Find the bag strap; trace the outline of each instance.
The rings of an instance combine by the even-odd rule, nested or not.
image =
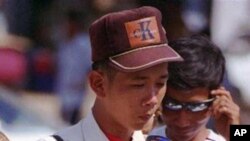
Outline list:
[[[56,135],[52,135],[53,138],[57,140],[55,141],[64,141],[60,136]]]

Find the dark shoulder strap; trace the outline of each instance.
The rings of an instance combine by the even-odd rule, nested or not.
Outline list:
[[[52,137],[56,139],[56,141],[63,141],[63,140],[60,136],[56,135],[52,135]]]

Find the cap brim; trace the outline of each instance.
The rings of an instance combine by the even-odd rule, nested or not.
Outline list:
[[[108,58],[110,59],[111,65],[120,70],[126,72],[132,72],[142,70],[161,63],[168,62],[179,61],[183,61],[183,58],[176,52],[170,47],[166,44],[163,44],[159,45],[151,46],[140,48],[135,49],[116,55]]]

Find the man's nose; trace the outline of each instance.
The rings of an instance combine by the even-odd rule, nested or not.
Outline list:
[[[159,102],[157,96],[158,92],[156,88],[152,88],[148,89],[146,93],[148,94],[146,94],[147,96],[145,102],[144,101],[143,106],[152,107],[156,106],[158,103]]]
[[[188,111],[186,109],[182,109],[176,113],[176,122],[178,122],[181,127],[187,127],[185,126],[189,125],[189,120]]]

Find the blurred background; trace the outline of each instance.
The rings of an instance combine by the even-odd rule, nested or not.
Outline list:
[[[6,134],[11,141],[32,141],[51,134],[60,129],[75,123],[85,116],[91,107],[95,96],[89,87],[86,77],[91,66],[90,55],[90,46],[88,34],[88,27],[93,21],[106,13],[143,6],[153,6],[159,9],[162,13],[163,17],[162,21],[169,41],[180,37],[195,34],[203,34],[207,36],[222,49],[227,61],[225,78],[223,84],[231,93],[235,101],[241,107],[241,120],[242,124],[250,124],[250,89],[249,85],[250,75],[250,0],[0,0],[0,131]]]

